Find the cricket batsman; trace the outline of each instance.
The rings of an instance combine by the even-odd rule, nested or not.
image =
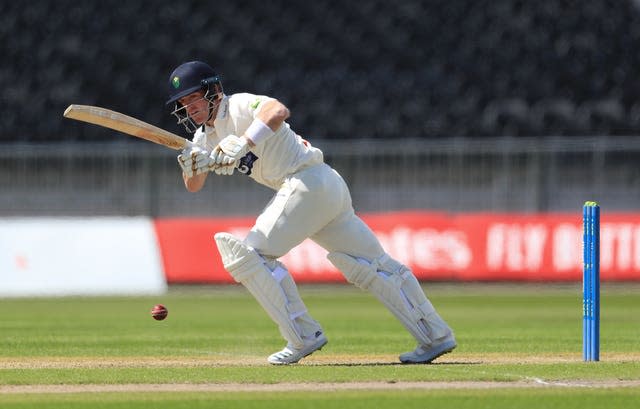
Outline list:
[[[286,347],[266,358],[272,364],[292,364],[322,348],[328,342],[322,326],[310,315],[287,268],[278,259],[309,237],[329,252],[327,257],[342,273],[348,281],[376,296],[402,324],[417,342],[417,348],[398,357],[402,363],[428,363],[457,347],[454,334],[429,301],[411,270],[387,254],[372,231],[354,212],[349,189],[340,175],[323,161],[323,153],[293,131],[286,121],[290,115],[289,109],[275,98],[247,93],[225,95],[220,76],[207,64],[198,60],[179,65],[169,76],[169,98],[166,104],[173,108],[172,113],[193,137],[194,146],[184,149],[178,157],[186,189],[191,193],[202,189],[209,174],[227,176],[239,172],[274,190],[275,194],[257,219],[246,237],[241,238],[222,232],[215,234],[215,240],[225,268],[231,276],[251,293],[278,327],[286,343]]]

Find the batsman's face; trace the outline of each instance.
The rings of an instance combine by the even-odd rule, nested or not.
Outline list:
[[[209,101],[204,98],[204,92],[199,91],[188,95],[178,100],[185,110],[187,114],[193,121],[199,125],[201,125],[206,122],[209,117]]]

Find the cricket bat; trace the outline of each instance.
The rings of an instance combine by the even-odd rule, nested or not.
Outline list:
[[[118,112],[103,108],[94,106],[72,104],[67,108],[63,114],[65,118],[69,118],[97,125],[108,128],[143,139],[177,150],[181,150],[192,145],[191,141],[160,128],[150,124]]]

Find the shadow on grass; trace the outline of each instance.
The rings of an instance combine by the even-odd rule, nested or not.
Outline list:
[[[484,363],[480,361],[448,361],[446,362],[422,364],[420,363],[410,364],[398,362],[362,362],[360,363],[356,362],[342,363],[336,362],[332,363],[328,362],[316,363],[309,363],[303,365],[305,366],[316,366],[323,367],[321,366],[332,367],[365,367],[388,366],[411,366],[409,367],[423,366],[427,367],[434,366],[446,366],[469,365],[479,365]]]

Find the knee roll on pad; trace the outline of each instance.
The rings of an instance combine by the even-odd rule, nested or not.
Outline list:
[[[370,291],[395,315],[421,345],[430,345],[432,341],[449,335],[451,331],[447,324],[441,319],[430,302],[427,298],[414,275],[409,269],[386,254],[370,262],[363,259],[358,259],[346,254],[334,252],[326,256],[337,268],[341,270],[347,280],[360,288]]]
[[[227,233],[218,233],[214,236],[224,267],[238,283],[242,283],[256,273],[255,266],[263,264],[261,259],[257,252],[232,235]]]
[[[347,280],[362,289],[368,290],[377,277],[376,271],[367,263],[358,262],[356,259],[346,254],[336,252],[327,254],[327,257],[337,268],[341,270]]]

